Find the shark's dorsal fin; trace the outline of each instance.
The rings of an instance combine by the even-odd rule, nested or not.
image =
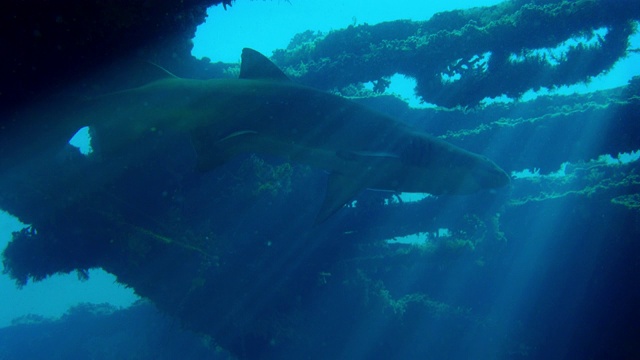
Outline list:
[[[263,55],[255,50],[248,48],[244,48],[242,52],[241,60],[240,79],[261,79],[270,80],[289,81],[289,79],[276,65]]]

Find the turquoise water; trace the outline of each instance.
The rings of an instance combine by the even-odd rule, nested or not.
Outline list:
[[[118,348],[113,355],[134,358],[129,347],[152,359],[159,355],[163,336],[178,339],[167,343],[166,357],[182,345],[193,349],[186,358],[228,358],[227,350],[241,358],[424,358],[599,358],[640,353],[631,339],[638,333],[638,313],[632,301],[638,300],[636,244],[632,241],[638,231],[637,160],[640,134],[617,129],[637,106],[637,89],[618,90],[640,73],[638,32],[629,37],[628,53],[609,70],[582,82],[530,89],[515,97],[504,94],[483,98],[477,114],[463,106],[451,107],[419,98],[416,77],[398,71],[379,78],[361,79],[356,94],[324,84],[324,79],[292,75],[299,68],[289,64],[282,69],[294,79],[353,99],[464,148],[486,155],[512,175],[512,185],[477,196],[449,199],[365,191],[326,224],[312,225],[313,215],[322,199],[326,174],[304,167],[292,166],[277,158],[241,157],[226,164],[222,171],[198,177],[191,173],[193,151],[187,141],[169,155],[168,165],[156,175],[140,171],[141,181],[126,191],[116,187],[112,207],[125,202],[124,215],[112,217],[114,223],[127,228],[133,238],[176,247],[167,253],[152,253],[162,259],[196,252],[205,260],[198,264],[176,264],[172,271],[157,265],[157,277],[131,280],[128,273],[111,274],[97,266],[87,271],[55,275],[17,287],[6,271],[0,278],[0,335],[25,347],[31,331],[44,339],[38,331],[64,332],[74,327],[86,343],[106,338],[93,330],[112,326],[109,339],[99,346]],[[398,20],[427,21],[438,12],[497,4],[501,1],[393,2],[340,1],[328,5],[308,0],[292,1],[241,1],[226,10],[219,6],[209,9],[209,18],[195,33],[193,56],[238,67],[242,48],[250,47],[269,57],[278,49],[285,49],[296,34],[310,30],[320,38],[333,31]],[[601,46],[597,39],[607,36],[601,27],[566,39],[558,37],[558,49],[529,49],[513,56],[540,56],[561,64],[572,46]],[[8,214],[0,213],[0,247],[5,248],[13,234],[26,226]],[[142,340],[135,345],[112,334],[126,334],[128,317],[139,321]],[[467,79],[456,62],[441,72],[443,83]],[[164,229],[163,204],[175,211],[171,225],[184,229],[165,233],[152,229]],[[382,78],[389,81],[382,94],[395,97],[368,97]],[[212,279],[220,281],[220,292],[213,295],[200,289]],[[72,144],[91,148],[89,133],[81,133]],[[202,338],[180,329],[180,322],[210,336]],[[547,128],[564,128],[553,121],[566,122],[566,133],[548,135]],[[184,293],[184,309],[171,300],[178,289]],[[11,338],[28,323],[46,324]],[[199,274],[178,287],[178,274]],[[128,249],[133,253],[148,251],[137,242]],[[211,302],[189,298],[201,290]],[[167,278],[167,289],[139,284],[156,284]],[[198,315],[197,306],[219,308]],[[231,329],[250,333],[236,340]],[[262,337],[247,329],[253,327],[269,334]],[[253,130],[241,129],[230,136],[245,135]],[[223,338],[218,348],[213,332]],[[155,167],[154,152],[148,164]]]

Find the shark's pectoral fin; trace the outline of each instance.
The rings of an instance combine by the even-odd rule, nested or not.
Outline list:
[[[221,138],[217,138],[211,135],[210,132],[199,129],[191,133],[191,142],[195,151],[197,156],[196,169],[199,171],[205,172],[222,165],[238,153],[242,151],[242,144],[246,142],[246,138],[258,134],[256,131],[248,130],[238,131]]]
[[[361,182],[353,178],[337,173],[330,173],[325,198],[320,210],[316,218],[315,223],[318,224],[323,222],[332,215],[343,207],[347,203],[355,197],[363,188]]]
[[[241,140],[245,137],[249,135],[256,135],[259,133],[258,132],[251,130],[243,130],[241,131],[237,131],[224,137],[224,138],[217,140],[216,143],[218,145],[222,145],[232,143],[235,141]]]

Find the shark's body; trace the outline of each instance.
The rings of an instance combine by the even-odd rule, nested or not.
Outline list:
[[[111,94],[87,102],[86,108],[95,111],[87,122],[99,136],[98,153],[105,158],[132,150],[140,138],[168,132],[184,132],[190,135],[198,156],[198,167],[205,171],[214,168],[240,153],[266,153],[326,170],[330,174],[326,197],[317,219],[322,222],[365,188],[405,192],[421,192],[435,194],[460,194],[505,186],[509,181],[508,175],[488,159],[417,131],[387,116],[341,97],[293,83],[269,60],[253,50],[244,49],[240,79],[189,80],[170,77],[140,87]]]

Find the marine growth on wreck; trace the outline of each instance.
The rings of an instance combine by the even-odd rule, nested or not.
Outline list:
[[[640,9],[633,1],[513,1],[494,6],[441,13],[426,22],[402,21],[354,26],[324,34],[309,32],[297,35],[286,49],[276,50],[271,59],[295,82],[338,94],[354,95],[353,100],[464,149],[488,157],[512,176],[508,187],[461,196],[424,196],[416,201],[396,192],[364,191],[324,222],[315,221],[327,187],[324,171],[280,157],[255,153],[239,155],[208,173],[196,171],[198,161],[189,138],[169,135],[144,140],[136,152],[119,155],[118,161],[101,161],[98,155],[85,156],[69,145],[58,152],[35,153],[0,176],[0,207],[28,226],[17,232],[3,252],[4,270],[20,287],[58,273],[104,269],[192,332],[205,336],[237,358],[388,358],[542,358],[562,354],[580,357],[640,354],[639,346],[620,334],[637,332],[638,313],[629,308],[640,299],[637,263],[640,207],[639,146],[640,80],[636,77],[625,86],[583,95],[550,95],[523,102],[525,91],[574,84],[610,70],[617,60],[630,53],[629,38],[637,32]],[[390,76],[400,73],[417,79],[416,95],[436,107],[415,109],[385,91]],[[519,299],[500,295],[501,283],[514,287],[519,297],[533,297],[519,310],[517,320],[508,316]],[[593,310],[604,295],[618,312],[602,314]],[[579,316],[589,325],[569,336],[561,336]],[[552,51],[574,37],[584,39],[560,54]],[[206,74],[208,65],[196,61],[192,74]],[[598,323],[598,337],[585,329]],[[233,73],[234,64],[216,64]],[[486,101],[504,95],[510,102]],[[574,310],[575,301],[584,301],[584,308]],[[371,92],[362,84],[374,82]]]

